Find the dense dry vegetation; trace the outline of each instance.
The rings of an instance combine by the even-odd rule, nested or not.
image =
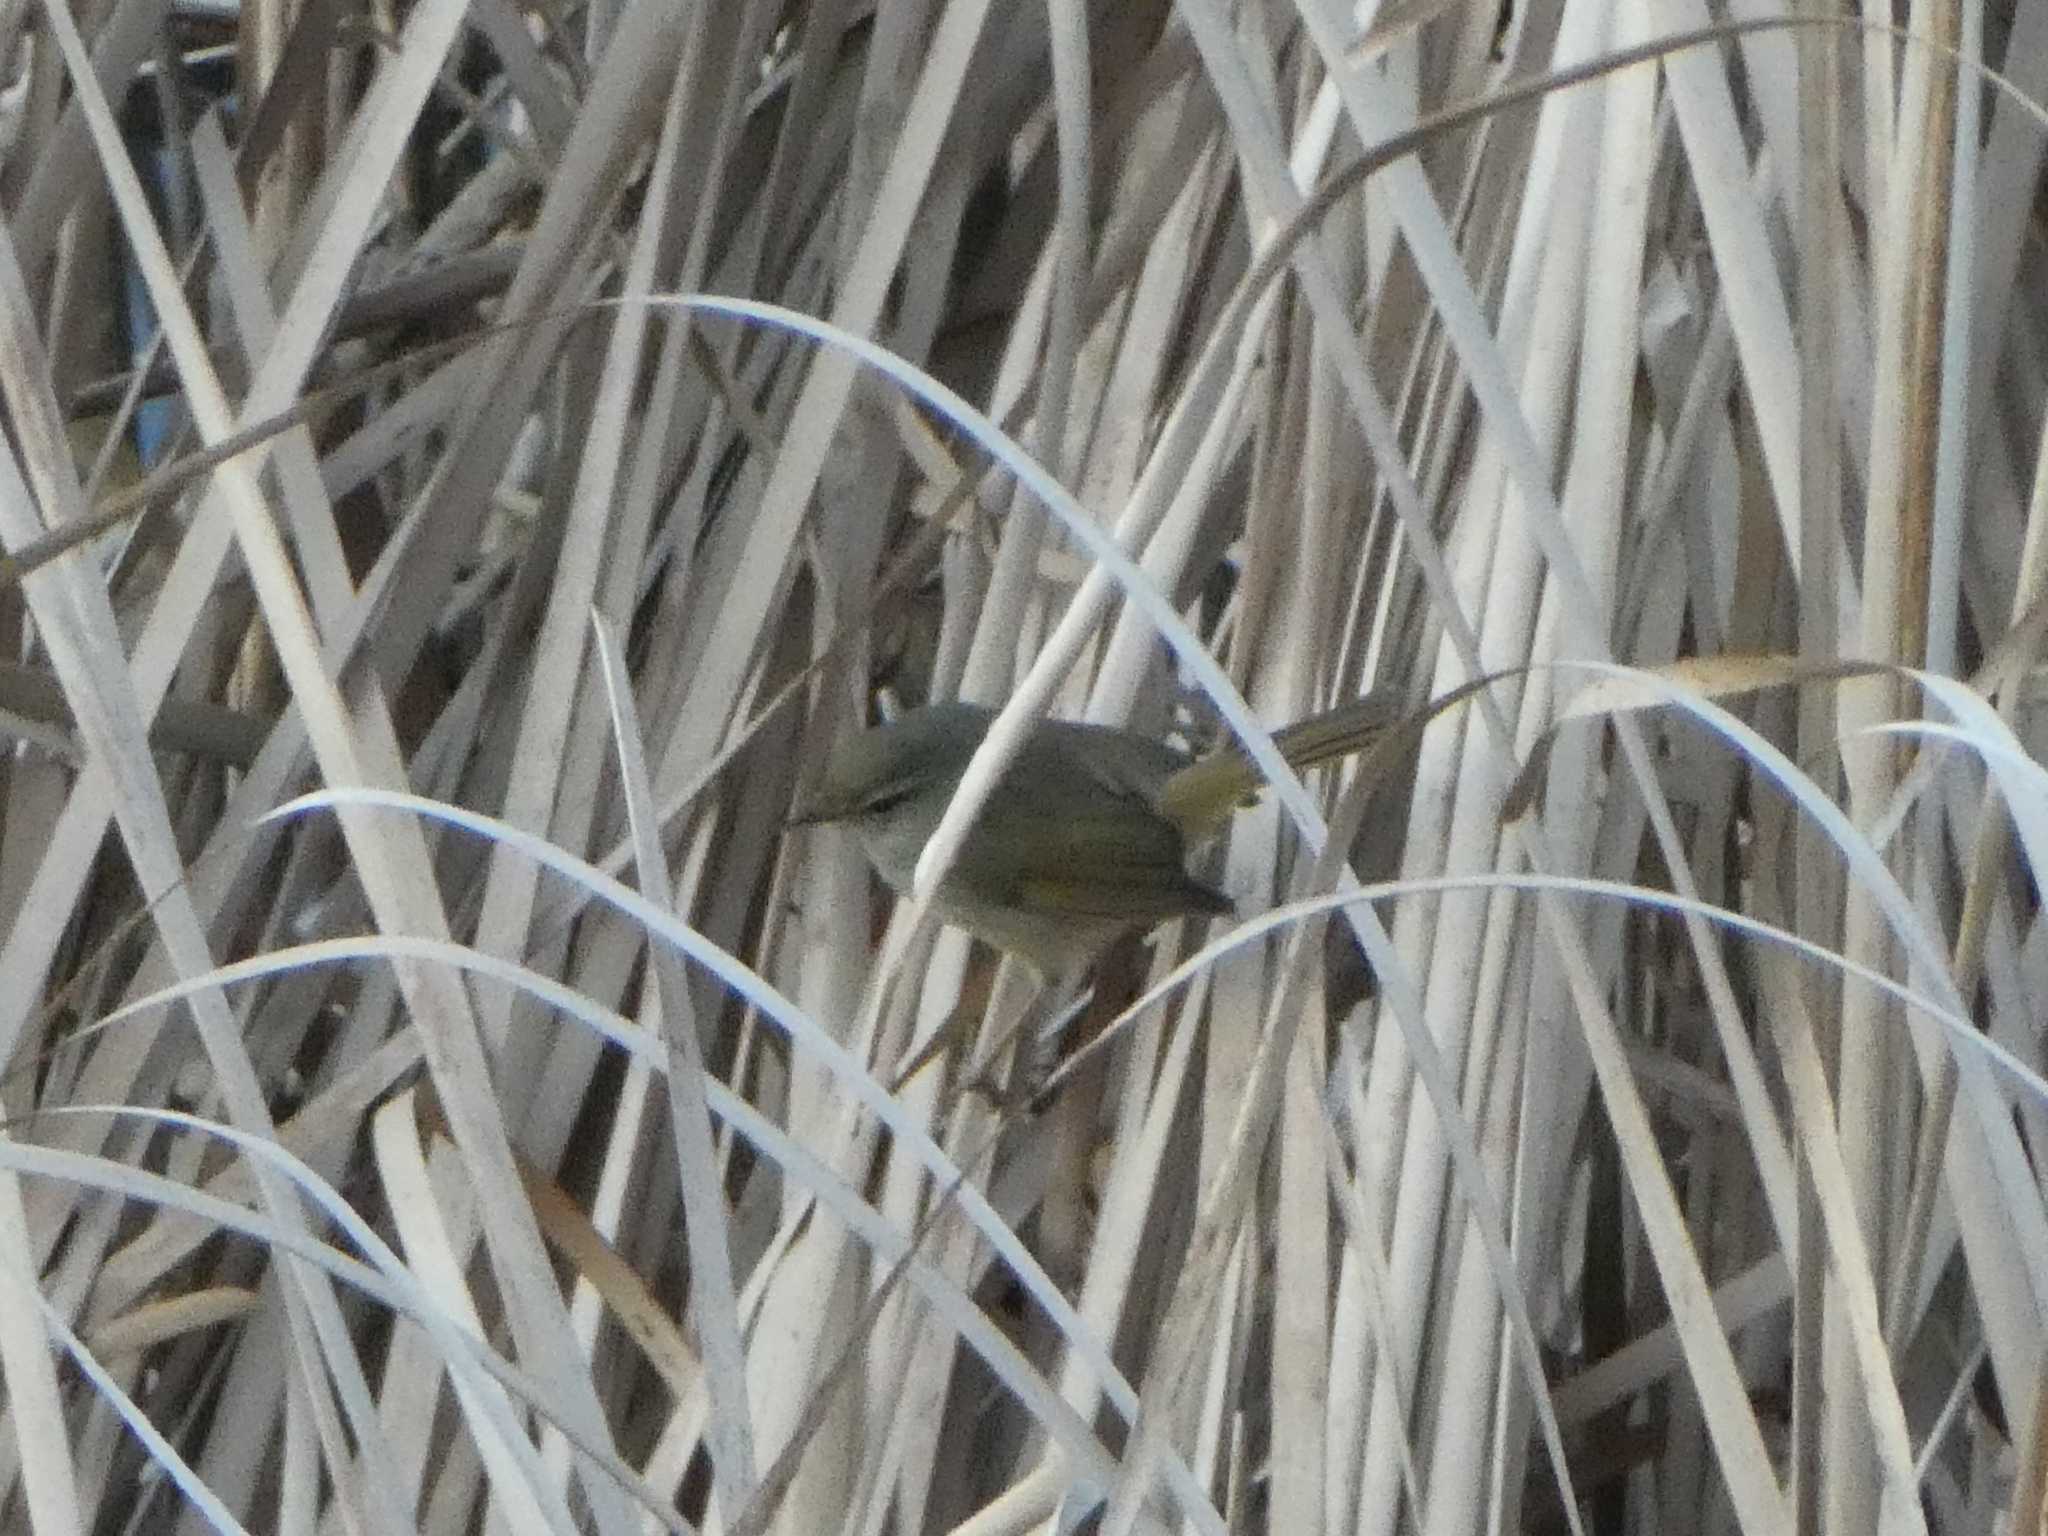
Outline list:
[[[0,915],[0,1529],[67,1532],[1013,1531],[1787,1533],[2040,1531],[2048,1464],[2044,793],[2036,661],[2048,620],[2048,258],[2040,215],[2048,7],[1924,1],[1873,15],[1680,0],[1241,0],[553,0],[21,1],[0,6],[0,544]],[[830,742],[887,702],[964,695],[1209,742],[1376,688],[1420,706],[1483,674],[1496,679],[1384,753],[1249,809],[1205,868],[1239,915],[1113,952],[1070,1019],[1022,971],[888,901],[844,831],[787,827]],[[1116,1032],[1036,1103],[993,1088],[1030,1059]]]

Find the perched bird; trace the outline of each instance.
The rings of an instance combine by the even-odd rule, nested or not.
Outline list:
[[[1188,852],[1217,833],[1261,788],[1260,771],[1235,744],[1196,759],[1134,730],[1064,721],[1044,721],[1035,726],[981,810],[933,904],[941,918],[1026,961],[1047,978],[1076,973],[1118,936],[1180,917],[1228,912],[1229,899],[1186,872]],[[994,718],[994,711],[968,703],[930,705],[842,740],[831,755],[820,786],[795,821],[845,823],[855,831],[876,871],[900,894],[910,891],[917,862]],[[1399,700],[1376,692],[1276,731],[1281,755],[1297,771],[1372,747],[1403,716]]]

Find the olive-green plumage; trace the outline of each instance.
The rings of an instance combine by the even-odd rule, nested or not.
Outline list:
[[[1195,759],[1132,730],[1048,720],[1035,727],[985,805],[934,902],[939,915],[1051,976],[1079,968],[1118,935],[1174,918],[1230,911],[1228,899],[1186,873],[1188,850],[1216,834],[1262,784],[1256,766],[1234,746]],[[799,820],[846,823],[856,830],[875,869],[899,893],[910,890],[917,861],[994,718],[991,710],[955,702],[926,707],[846,739],[835,749],[818,790]],[[1306,719],[1275,734],[1283,756],[1296,771],[1362,750],[1380,739],[1400,714],[1396,701],[1375,694]]]

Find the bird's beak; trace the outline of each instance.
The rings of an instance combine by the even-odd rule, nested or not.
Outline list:
[[[784,825],[790,829],[827,824],[844,819],[853,812],[848,808],[834,805],[828,802],[813,800],[792,809]]]

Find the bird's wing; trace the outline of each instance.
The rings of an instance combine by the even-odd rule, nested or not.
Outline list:
[[[1034,835],[1023,846],[1007,849],[1001,861],[975,859],[971,843],[956,874],[983,898],[1046,913],[1158,922],[1174,916],[1229,911],[1227,898],[1186,874],[1179,832],[1140,802],[1133,803],[1145,813],[1137,816],[1116,813],[1051,816],[1033,821]]]

